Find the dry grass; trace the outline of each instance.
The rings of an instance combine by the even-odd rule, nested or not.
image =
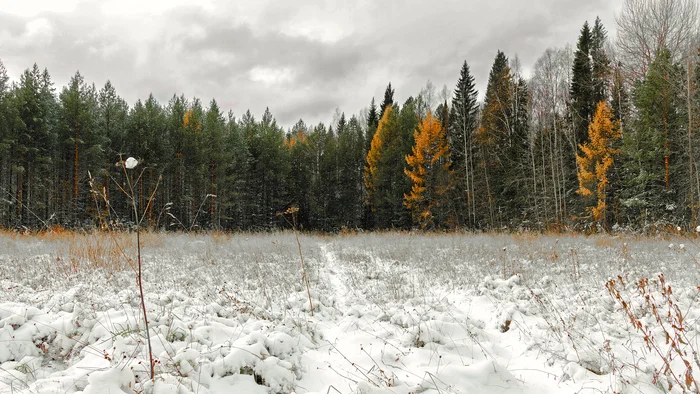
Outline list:
[[[133,233],[113,231],[105,232],[77,232],[64,230],[60,231],[49,231],[36,234],[35,237],[40,240],[57,244],[55,260],[59,271],[66,274],[76,273],[82,270],[102,269],[110,273],[118,272],[129,269],[135,270],[135,262],[136,238]],[[166,234],[149,232],[141,235],[142,246],[147,247],[159,248],[165,245]]]
[[[103,269],[111,273],[133,268],[134,264],[132,255],[136,242],[135,237],[127,233],[109,232],[110,233],[97,232],[88,234],[82,233],[69,233],[62,236],[56,251],[56,263],[59,270],[67,274],[74,273],[87,269]]]

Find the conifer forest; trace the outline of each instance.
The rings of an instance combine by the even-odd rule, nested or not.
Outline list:
[[[418,92],[396,92],[389,80],[383,97],[367,97],[367,107],[352,115],[338,110],[329,123],[308,124],[301,119],[291,127],[280,127],[271,111],[234,113],[218,105],[216,100],[174,95],[165,103],[152,96],[128,103],[110,81],[88,81],[77,71],[65,87],[54,84],[50,70],[34,63],[19,75],[8,75],[0,60],[0,227],[38,229],[45,227],[96,228],[105,224],[130,226],[130,205],[120,187],[126,179],[119,161],[132,156],[138,160],[136,194],[149,228],[179,230],[201,229],[256,230],[283,228],[291,225],[279,213],[298,206],[298,225],[305,230],[333,231],[362,229],[487,230],[551,229],[608,230],[619,228],[645,230],[669,226],[696,227],[700,216],[700,49],[697,18],[684,19],[683,7],[697,7],[692,1],[672,3],[673,23],[653,23],[627,3],[616,19],[616,37],[610,37],[603,20],[582,21],[577,43],[544,50],[526,74],[516,55],[493,48],[494,57],[484,92],[477,91],[468,56],[462,64],[454,64],[454,84],[441,92],[429,83]]]

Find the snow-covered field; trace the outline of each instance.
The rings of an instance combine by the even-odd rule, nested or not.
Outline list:
[[[700,349],[698,245],[694,238],[558,237],[523,235],[448,235],[368,234],[344,236],[301,236],[301,243],[309,277],[314,314],[310,310],[293,232],[262,235],[148,235],[144,248],[144,289],[156,364],[156,381],[150,381],[144,328],[134,271],[130,267],[113,273],[114,262],[88,261],[104,254],[86,237],[69,241],[64,238],[0,236],[0,393],[368,393],[641,393],[697,391],[700,368],[694,349]],[[122,245],[132,255],[133,245]],[[663,273],[664,286],[656,274]]]

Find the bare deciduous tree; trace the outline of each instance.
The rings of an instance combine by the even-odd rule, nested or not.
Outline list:
[[[536,62],[533,68],[530,84],[531,94],[531,117],[534,130],[530,137],[530,161],[533,180],[532,185],[533,205],[539,221],[560,223],[566,216],[566,202],[567,180],[566,151],[575,151],[575,144],[571,130],[562,129],[562,124],[565,119],[573,61],[573,50],[568,46],[563,49],[548,48]]]
[[[616,16],[618,35],[617,44],[620,51],[620,55],[632,77],[636,79],[643,77],[658,51],[664,48],[668,49],[675,60],[681,60],[688,56],[690,49],[697,35],[700,14],[697,0],[625,0],[620,14]]]

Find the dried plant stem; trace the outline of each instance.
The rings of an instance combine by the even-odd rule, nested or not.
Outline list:
[[[301,246],[299,239],[296,219],[296,215],[299,210],[299,207],[289,207],[286,211],[277,213],[278,216],[282,216],[289,222],[284,215],[289,214],[292,216],[292,222],[291,222],[294,232],[300,258],[302,271],[302,278],[306,287],[307,291],[307,295],[309,300],[311,315],[314,316],[312,301],[310,293],[310,288],[307,273],[306,273],[304,261]]]
[[[131,178],[127,172],[126,166],[122,166],[126,177],[130,194],[128,196],[131,200],[134,213],[136,226],[137,246],[137,283],[139,288],[141,304],[144,320],[147,341],[150,369],[150,377],[152,381],[155,377],[155,365],[154,361],[149,328],[147,311],[145,304],[145,299],[143,289],[142,263],[141,254],[140,231],[141,222],[143,217],[139,215],[134,189],[134,185],[131,180]],[[154,191],[149,199],[148,204],[149,206],[154,196],[160,182],[160,177]],[[140,175],[138,181],[140,180]]]
[[[302,253],[301,245],[299,240],[297,227],[296,222],[296,211],[292,213],[293,223],[293,227],[297,244],[300,257],[302,271],[303,273],[303,277],[306,287],[307,291],[307,295],[309,300],[311,315],[314,316],[314,314],[308,278],[306,273],[304,261]]]

